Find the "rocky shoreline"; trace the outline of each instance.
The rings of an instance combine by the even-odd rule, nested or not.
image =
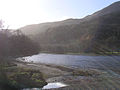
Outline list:
[[[120,88],[119,83],[120,85],[120,78],[113,76],[111,76],[111,74],[104,70],[92,69],[86,69],[74,68],[63,66],[54,65],[50,64],[43,64],[39,63],[27,62],[15,60],[13,63],[14,63],[14,66],[7,67],[6,69],[9,77],[12,82],[12,85],[16,87],[29,88],[41,88],[49,83],[53,83],[58,82],[64,83],[68,86],[65,87],[53,89],[49,89],[52,90],[67,90],[65,89],[72,90],[78,90],[83,89],[81,90],[94,89],[101,90],[106,88],[109,89],[113,89],[117,88],[118,89]],[[17,90],[16,88],[15,90]]]
[[[39,64],[28,62],[14,62],[16,63],[18,67],[23,68],[31,69],[36,70],[40,70],[40,71],[43,75],[43,76],[47,83],[58,82],[60,82],[68,84],[68,86],[63,88],[71,87],[73,84],[78,83],[79,85],[79,82],[83,81],[88,82],[88,80],[92,80],[96,77],[97,77],[103,73],[98,70],[94,69],[89,70],[77,69],[72,68],[64,66],[60,66],[47,64],[40,64],[39,62]]]
[[[110,75],[112,74],[104,70],[92,69],[86,69],[74,68],[63,66],[61,66],[49,64],[34,63],[28,62],[16,62],[17,66],[19,67],[31,69],[36,70],[40,70],[40,71],[43,75],[43,77],[46,81],[48,83],[61,82],[67,84],[68,86],[62,88],[58,88],[54,90],[65,90],[67,89],[72,90],[79,89],[77,90],[82,89],[82,90],[89,89],[96,89],[100,90],[108,88],[106,89],[113,89],[117,88],[118,89],[120,88],[119,83],[120,85],[120,78]],[[49,90],[53,90],[55,89],[51,89]]]

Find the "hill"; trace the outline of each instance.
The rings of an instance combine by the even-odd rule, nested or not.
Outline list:
[[[63,53],[66,52],[93,52],[97,53],[102,52],[109,52],[113,51],[117,52],[120,51],[120,10],[120,1],[118,1],[107,7],[93,14],[81,19],[68,19],[63,21],[44,23],[40,24],[30,25],[20,28],[23,33],[32,38],[32,39],[40,44],[41,48],[42,51],[55,52]]]

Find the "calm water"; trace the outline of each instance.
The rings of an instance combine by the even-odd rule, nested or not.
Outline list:
[[[36,63],[40,63],[51,64],[62,65],[78,68],[95,68],[106,69],[110,68],[119,69],[120,67],[120,56],[91,56],[75,55],[71,55],[55,54],[46,54],[42,53],[42,54],[35,55],[27,57],[25,57],[23,58],[27,61],[32,61]]]

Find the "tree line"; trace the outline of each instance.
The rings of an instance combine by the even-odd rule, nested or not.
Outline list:
[[[0,58],[9,57],[15,57],[26,56],[35,54],[39,53],[39,51],[40,49],[38,44],[34,42],[29,38],[20,32],[20,31],[21,30],[11,31],[7,29],[3,29],[3,26],[1,22],[0,24]]]
[[[13,82],[16,80],[11,80],[8,76],[8,71],[10,75],[10,73],[13,73],[13,75],[16,74],[17,68],[15,68],[16,71],[14,72],[8,68],[5,67],[8,67],[15,66],[17,65],[13,63],[14,58],[26,56],[28,56],[39,53],[39,46],[38,44],[34,42],[29,38],[23,34],[22,34],[20,30],[15,30],[15,31],[7,29],[6,30],[1,20],[0,23],[0,90],[20,90],[16,88],[19,88],[15,86],[17,84]],[[21,78],[23,77],[18,77]]]

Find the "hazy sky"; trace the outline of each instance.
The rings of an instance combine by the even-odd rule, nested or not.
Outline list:
[[[38,23],[47,22],[62,20],[70,18],[81,18],[87,15],[94,13],[94,12],[99,10],[115,2],[120,0],[0,0],[0,19],[4,20],[10,27],[8,28],[18,28],[25,25]]]

